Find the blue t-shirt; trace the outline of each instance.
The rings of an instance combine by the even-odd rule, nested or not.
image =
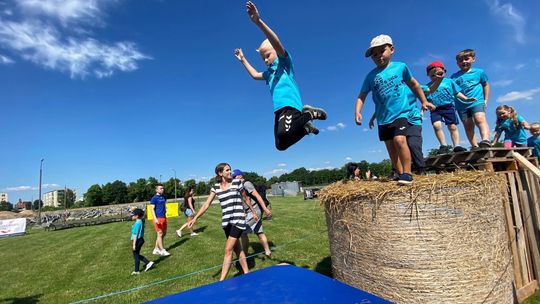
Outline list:
[[[409,103],[410,110],[409,114],[407,118],[408,122],[413,125],[422,125],[422,117],[421,113],[420,108],[417,103],[417,97],[407,86]]]
[[[482,69],[476,68],[472,68],[467,72],[459,71],[453,74],[451,77],[457,84],[462,90],[462,93],[468,97],[476,98],[477,102],[468,102],[455,98],[455,102],[456,108],[460,109],[464,109],[469,108],[475,106],[484,104],[483,84],[487,83],[488,78]]]
[[[136,235],[137,235],[137,239],[140,239],[144,237],[144,227],[143,223],[141,219],[137,219],[133,225],[132,224],[131,235],[131,240],[133,240],[135,236]]]
[[[451,79],[444,77],[436,91],[429,94],[425,94],[428,101],[432,103],[437,107],[453,104],[456,95],[461,92],[461,88]],[[427,92],[427,90],[434,82],[430,82],[421,88],[424,90],[422,91]]]
[[[527,145],[534,148],[533,153],[534,156],[540,159],[540,137],[538,137],[530,136],[527,141]]]
[[[263,72],[263,77],[268,85],[270,86],[270,91],[273,101],[273,107],[274,113],[280,109],[288,106],[297,109],[298,111],[302,111],[302,103],[299,90],[294,78],[294,74],[295,76],[292,60],[290,55],[287,51],[286,57],[277,57],[275,61],[269,66],[267,71]]]
[[[400,118],[407,118],[410,113],[409,93],[410,91],[406,83],[412,78],[412,74],[406,64],[399,62],[391,62],[386,68],[376,68],[369,72],[364,81],[362,86],[361,93],[368,93],[372,91],[372,97],[375,104],[376,112],[376,118],[379,125],[384,125],[389,124]]]
[[[151,199],[150,202],[151,204],[155,205],[155,214],[157,218],[166,218],[166,198],[162,195],[155,194]]]
[[[517,120],[519,124],[517,128],[511,119],[507,119],[502,122],[496,126],[495,130],[500,133],[504,131],[505,134],[504,141],[511,141],[515,144],[527,144],[527,134],[525,129],[522,124],[525,120],[521,115],[517,115]]]

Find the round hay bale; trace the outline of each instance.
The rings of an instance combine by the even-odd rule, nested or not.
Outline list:
[[[503,203],[507,198],[505,178],[493,173],[481,172],[458,172],[434,176],[416,177],[412,186],[399,186],[393,182],[357,181],[335,183],[322,190],[319,195],[325,207],[331,251],[334,278],[397,303],[513,303],[512,281],[513,277],[508,235],[506,229]]]

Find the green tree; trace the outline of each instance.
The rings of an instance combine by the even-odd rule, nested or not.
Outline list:
[[[195,194],[198,195],[204,195],[209,193],[210,189],[207,182],[201,181],[199,181],[196,186],[195,189]]]
[[[131,182],[128,187],[128,200],[131,202],[140,202],[148,200],[149,185],[147,183],[146,179],[142,178],[138,178],[136,182]]]
[[[0,204],[0,211],[9,211],[13,210],[13,204],[12,204],[9,202],[5,201],[1,201]]]
[[[175,181],[176,183],[176,195],[179,199],[181,197],[182,191],[180,184],[180,180],[178,179],[171,178],[163,184],[165,189],[164,192],[165,197],[169,199],[174,199],[175,195]]]
[[[184,187],[184,191],[187,191],[188,188],[194,189],[196,191],[197,182],[193,179],[188,179],[190,180],[185,181],[183,187]],[[181,194],[184,195],[184,194],[185,193]]]
[[[156,192],[155,191],[156,185],[160,182],[154,177],[150,177],[148,179],[147,186],[147,190],[146,199],[145,197],[144,201],[149,201],[153,196]]]
[[[103,196],[103,192],[101,187],[99,184],[95,184],[91,186],[90,186],[84,196],[85,205],[90,206],[97,206],[104,205]]]
[[[107,184],[103,186],[102,191],[102,198],[105,204],[121,204],[129,202],[127,187],[125,183],[121,181],[117,180]]]
[[[266,185],[268,189],[271,188],[271,185],[279,182],[279,178],[276,176],[274,176],[272,177],[268,180]]]
[[[36,199],[33,203],[32,202],[33,208],[34,210],[38,210],[39,208],[39,206],[40,204],[43,209],[43,201],[39,200]],[[42,202],[41,203],[41,204],[38,203]]]
[[[254,172],[243,172],[244,176],[243,174],[244,179],[253,183],[266,185],[267,181],[266,178],[263,177]]]

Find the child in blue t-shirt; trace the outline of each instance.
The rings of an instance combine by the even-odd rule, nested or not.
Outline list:
[[[398,184],[412,184],[411,155],[406,138],[407,132],[411,125],[408,120],[411,114],[412,109],[410,105],[409,88],[420,100],[424,109],[435,107],[427,101],[419,83],[415,80],[406,64],[399,62],[392,62],[391,57],[394,52],[394,47],[391,37],[386,35],[380,35],[372,39],[370,46],[365,53],[365,57],[371,57],[376,66],[373,70],[369,72],[364,81],[356,103],[355,112],[355,121],[357,125],[362,125],[362,116],[361,111],[369,92],[372,92],[380,141],[384,141],[393,165],[398,172]]]
[[[495,131],[497,131],[492,144],[497,143],[503,131],[505,133],[504,142],[504,148],[519,147],[527,147],[527,139],[526,130],[531,128],[521,115],[518,115],[514,108],[506,105],[501,105],[496,108],[496,112],[497,118]]]
[[[452,152],[462,152],[467,150],[460,146],[460,138],[457,126],[459,124],[454,103],[455,97],[463,102],[475,102],[476,98],[470,98],[461,93],[461,88],[451,79],[445,78],[446,72],[444,64],[439,61],[434,61],[427,66],[426,71],[431,81],[422,87],[428,101],[435,105],[436,109],[431,111],[430,116],[435,134],[440,144],[439,153],[442,154]],[[442,128],[442,122],[445,123],[451,136],[453,146],[448,146]]]
[[[488,107],[488,101],[490,93],[490,87],[487,76],[482,69],[471,67],[475,60],[475,51],[471,49],[465,49],[456,55],[457,64],[460,70],[452,75],[451,77],[457,84],[462,89],[462,93],[467,96],[477,100],[474,102],[468,102],[456,98],[455,103],[458,114],[464,126],[468,140],[473,148],[481,147],[486,148],[491,146],[489,139],[489,128],[484,110]],[[482,141],[478,143],[475,137],[475,125],[478,127]]]
[[[533,147],[534,149],[532,154],[540,160],[540,123],[534,123],[530,125],[530,132],[532,136],[528,138],[527,142],[529,147]]]
[[[145,264],[145,271],[147,271],[153,266],[154,262],[150,261],[140,254],[140,251],[144,243],[144,213],[142,209],[137,208],[132,211],[132,218],[135,222],[132,226],[131,232],[132,248],[133,255],[135,263],[134,271],[130,274],[135,275],[140,274],[139,267],[141,259]]]
[[[273,107],[275,115],[274,127],[275,145],[278,150],[283,151],[287,149],[308,134],[318,134],[319,130],[312,124],[311,120],[317,119],[324,120],[328,117],[324,109],[312,107],[308,105],[302,105],[299,90],[295,80],[295,74],[291,56],[285,49],[277,36],[260,17],[256,6],[250,1],[246,3],[248,14],[252,22],[260,28],[267,38],[263,41],[258,50],[263,60],[268,67],[267,71],[263,73],[258,71],[252,67],[245,57],[241,49],[235,49],[235,56],[244,66],[251,77],[256,80],[265,80],[269,86],[273,101]]]

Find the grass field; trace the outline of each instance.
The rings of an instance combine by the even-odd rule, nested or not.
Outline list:
[[[153,284],[152,286],[99,299],[91,303],[138,303],[218,281],[222,262],[225,237],[220,226],[220,207],[216,202],[195,225],[199,236],[178,238],[173,232],[186,218],[174,218],[169,220],[169,233],[164,240],[171,257],[158,257],[151,254],[155,240],[155,233],[149,220],[146,224],[145,241],[142,252],[148,259],[156,261],[156,268],[137,276],[131,276],[133,265],[129,236],[132,222],[124,222],[54,231],[30,230],[26,236],[0,239],[0,257],[3,267],[0,277],[0,303],[70,303]],[[318,201],[304,201],[302,197],[288,198],[272,198],[273,221],[264,221],[264,228],[271,245],[275,247],[273,260],[268,260],[258,256],[250,261],[250,270],[256,270],[284,262],[311,269],[326,275],[331,275],[331,264],[324,212]],[[263,251],[256,236],[250,235],[250,254]],[[238,270],[232,266],[229,277],[240,274]]]

